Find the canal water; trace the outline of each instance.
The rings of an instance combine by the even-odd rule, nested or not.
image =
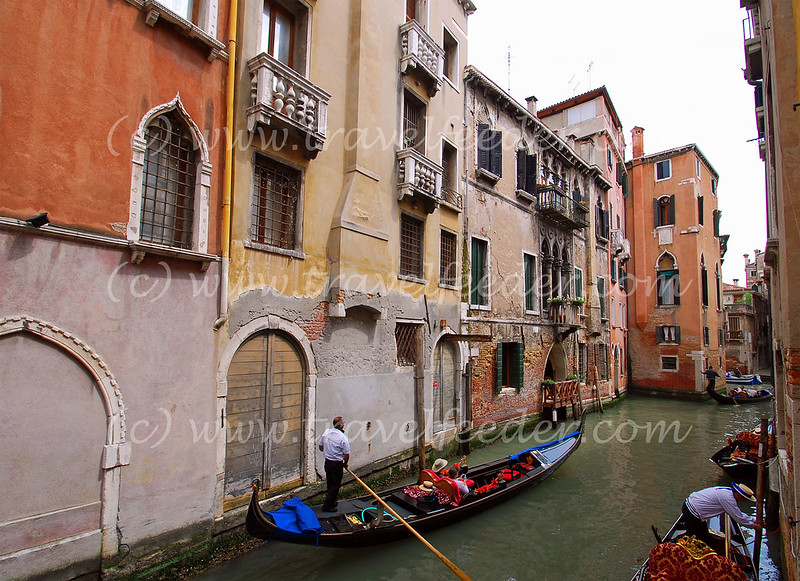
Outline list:
[[[425,538],[475,581],[510,581],[629,580],[655,544],[651,524],[663,535],[679,515],[682,501],[690,492],[709,486],[730,484],[730,478],[707,459],[725,443],[725,436],[750,428],[772,413],[770,402],[724,407],[710,400],[704,403],[680,402],[632,396],[600,413],[588,413],[582,445],[551,478],[503,504],[466,521],[424,534]],[[270,542],[201,576],[204,580],[359,581],[455,580],[455,574],[417,539],[411,539],[365,549],[317,548]],[[469,464],[474,466],[547,440],[542,430],[527,436],[509,431],[495,442],[468,455]],[[781,580],[779,532],[765,538],[761,552],[761,581]],[[742,510],[755,514],[755,505],[741,503]]]

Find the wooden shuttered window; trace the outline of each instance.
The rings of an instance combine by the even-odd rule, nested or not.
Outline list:
[[[536,284],[535,275],[536,271],[535,256],[525,254],[524,259],[525,295],[524,299],[525,309],[527,311],[533,311],[537,310],[536,297]]]
[[[698,223],[701,225],[705,224],[704,223],[704,197],[702,196],[698,196]]]
[[[502,132],[498,131],[492,130],[488,124],[478,124],[478,167],[498,177],[502,177]]]
[[[654,208],[654,226],[656,227],[675,224],[675,195],[663,196],[653,200]]]
[[[680,326],[672,325],[665,326],[656,326],[656,339],[658,344],[669,343],[680,344],[681,342]]]
[[[517,342],[508,342],[504,343],[498,343],[496,351],[497,356],[496,379],[497,392],[504,387],[511,387],[517,389],[522,389],[524,380],[524,344]]]
[[[472,251],[471,262],[471,273],[470,304],[478,306],[484,306],[488,304],[488,295],[487,256],[488,242],[473,237],[471,247]]]
[[[538,172],[538,160],[537,156],[528,154],[523,150],[518,150],[516,159],[517,171],[517,189],[524,191],[532,195],[536,195],[536,184]]]

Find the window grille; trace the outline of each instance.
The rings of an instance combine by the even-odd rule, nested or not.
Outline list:
[[[441,233],[440,250],[440,284],[447,286],[457,286],[457,261],[456,257],[457,241],[457,235],[443,230]]]
[[[254,165],[255,179],[255,190],[252,219],[251,238],[254,242],[289,250],[296,249],[296,232],[297,212],[300,194],[301,172],[267,158],[258,157]]]
[[[194,208],[194,193],[196,181],[196,154],[192,134],[174,111],[158,117],[147,129],[145,134],[146,146],[143,181],[143,201],[141,215],[140,240],[187,249],[192,248],[192,228]]]
[[[424,225],[423,221],[403,213],[401,220],[400,251],[400,274],[413,277],[422,278],[423,274],[423,241]]]
[[[425,109],[423,105],[417,101],[406,91],[404,102],[403,133],[404,143],[404,147],[408,148],[412,148],[424,154],[425,132]]]
[[[412,366],[416,365],[417,359],[417,333],[418,325],[406,323],[396,323],[395,335],[397,352],[397,365],[401,367],[404,366]]]

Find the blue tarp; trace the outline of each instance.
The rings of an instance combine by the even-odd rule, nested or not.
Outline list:
[[[320,534],[323,530],[316,515],[312,509],[297,498],[293,498],[283,503],[283,507],[275,511],[269,512],[278,528],[285,532],[297,534]]]

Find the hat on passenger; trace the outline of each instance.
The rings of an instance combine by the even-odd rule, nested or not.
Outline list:
[[[432,491],[435,489],[432,482],[430,481],[423,481],[419,486],[420,489],[424,491]]]
[[[434,461],[432,468],[432,471],[436,473],[437,473],[446,467],[448,463],[446,459],[440,458],[439,458]]]
[[[756,498],[752,490],[747,486],[743,484],[736,483],[732,483],[732,488],[735,492],[739,494],[747,500],[751,502],[756,502]]]

